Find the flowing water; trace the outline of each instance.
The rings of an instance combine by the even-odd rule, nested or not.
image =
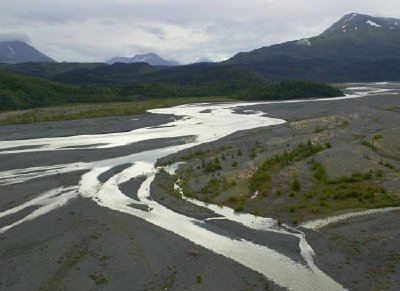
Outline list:
[[[5,141],[0,142],[0,154],[34,153],[65,150],[72,150],[80,148],[93,149],[113,148],[161,138],[185,138],[185,143],[177,145],[166,144],[160,148],[103,160],[27,168],[0,172],[0,186],[29,182],[33,179],[83,170],[87,171],[81,178],[78,185],[53,189],[39,195],[33,199],[0,213],[0,219],[34,207],[32,211],[21,219],[0,228],[0,233],[36,218],[64,205],[73,199],[80,197],[92,199],[101,207],[105,207],[137,217],[176,234],[210,250],[234,260],[243,265],[262,274],[279,285],[294,290],[343,290],[343,287],[317,268],[313,261],[313,251],[302,232],[285,226],[279,226],[273,219],[260,217],[248,214],[235,214],[231,208],[209,205],[183,196],[187,201],[210,210],[216,214],[216,218],[234,222],[253,230],[263,232],[266,236],[270,233],[278,233],[296,238],[304,263],[299,262],[266,246],[243,239],[239,240],[212,231],[204,227],[211,219],[198,219],[177,213],[152,199],[150,186],[158,170],[155,166],[157,160],[170,154],[201,144],[214,141],[240,130],[245,130],[285,123],[284,120],[266,117],[262,112],[253,112],[246,114],[235,113],[235,109],[260,103],[227,103],[223,104],[209,104],[185,105],[172,108],[149,110],[155,114],[172,114],[183,118],[172,121],[162,126],[141,128],[129,132],[23,140]],[[121,192],[118,185],[137,177],[146,177],[138,190],[137,199],[129,198]],[[357,87],[349,90],[354,94],[339,99],[360,97],[373,93],[384,92],[379,87],[366,90]],[[113,168],[124,164],[131,164],[122,171],[113,175],[105,181],[100,182],[99,176]],[[296,101],[285,102],[318,102],[319,100]],[[147,206],[147,211],[136,206]],[[170,173],[174,172],[175,168],[169,168]],[[353,93],[358,90],[363,92],[359,94]]]

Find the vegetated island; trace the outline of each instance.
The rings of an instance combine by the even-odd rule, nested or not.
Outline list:
[[[317,230],[302,228],[304,222],[346,213],[400,206],[400,132],[398,124],[400,110],[398,95],[386,95],[379,94],[353,100],[349,99],[326,102],[306,102],[279,104],[258,105],[249,109],[264,111],[268,110],[269,116],[284,118],[288,123],[237,133],[210,144],[200,146],[172,155],[159,161],[160,166],[183,162],[172,179],[161,172],[157,181],[159,199],[173,209],[181,209],[181,194],[174,189],[174,183],[178,183],[186,197],[202,201],[206,205],[229,206],[238,214],[245,213],[275,218],[279,224],[297,227],[305,232],[307,239],[315,253],[315,261],[321,269],[351,290],[365,289],[395,290],[399,285],[399,260],[397,239],[399,235],[397,224],[400,210],[357,216],[327,225]]]
[[[305,102],[286,104],[268,104],[268,112],[274,116],[289,120],[286,124],[236,133],[212,144],[199,146],[160,160],[159,165],[164,166],[179,162],[183,162],[174,178],[181,186],[185,195],[205,202],[233,208],[239,213],[245,212],[260,216],[273,217],[283,223],[295,225],[305,221],[325,217],[348,210],[358,210],[396,206],[400,206],[399,188],[400,158],[398,144],[400,137],[399,129],[393,126],[398,118],[397,96],[385,96],[374,95],[357,101],[357,109],[347,100],[329,102],[329,111],[318,102]],[[172,190],[171,181],[165,187],[171,194],[179,197],[179,193]],[[262,105],[255,105],[254,110],[266,110]]]

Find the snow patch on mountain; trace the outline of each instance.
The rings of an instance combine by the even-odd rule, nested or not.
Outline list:
[[[15,40],[9,41],[0,41],[0,63],[9,63],[14,64],[18,63],[35,62],[54,62],[54,60],[45,55],[33,47],[23,41]]]
[[[370,20],[367,20],[366,23],[374,27],[382,27],[382,25],[377,24],[377,23]]]
[[[305,38],[306,39],[302,39],[298,41],[297,42],[298,45],[302,45],[311,46],[311,43],[309,39]]]
[[[170,60],[166,60],[154,53],[150,53],[146,54],[136,55],[132,57],[116,57],[111,59],[107,61],[108,64],[119,63],[117,62],[124,63],[138,63],[142,62],[147,63],[150,65],[157,66],[175,66],[179,65],[179,62]]]
[[[11,45],[9,43],[8,47],[8,51],[9,50],[11,54],[15,54],[15,52]]]

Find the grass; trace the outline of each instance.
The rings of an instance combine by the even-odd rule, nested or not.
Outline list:
[[[314,133],[319,133],[323,131],[328,129],[329,127],[326,125],[321,127],[320,126],[316,126],[314,130]]]
[[[367,141],[366,142],[365,140],[361,142],[361,145],[368,147],[375,151],[379,150],[379,148],[375,146],[374,141],[373,143],[373,139],[371,142]]]
[[[263,149],[263,145],[258,141],[257,140],[253,146],[249,148],[248,152],[250,159],[252,159],[256,158],[258,153],[259,153],[266,149]]]
[[[379,164],[384,166],[394,171],[398,171],[397,170],[393,165],[386,161],[383,161],[382,157],[379,162]]]
[[[363,172],[355,172],[350,175],[345,175],[332,179],[328,177],[322,164],[314,160],[310,160],[310,168],[314,175],[314,181],[311,187],[304,196],[309,201],[302,201],[306,208],[314,207],[314,209],[319,209],[319,213],[334,212],[338,210],[357,208],[375,208],[400,205],[400,199],[395,195],[387,192],[379,181],[374,180],[374,178],[381,178],[383,175],[382,171],[375,171],[375,173],[371,170]]]
[[[268,199],[264,202],[278,210],[266,208],[258,208],[257,210],[262,215],[266,213],[279,215],[294,224],[308,219],[326,216],[341,210],[352,209],[365,209],[395,206],[400,206],[400,197],[394,193],[388,192],[383,186],[384,174],[382,170],[376,170],[356,171],[350,174],[336,177],[329,177],[325,168],[321,163],[311,157],[316,153],[332,146],[325,144],[313,144],[309,142],[305,144],[301,144],[286,152],[270,157],[260,166],[251,179],[250,186],[251,190],[258,190],[268,194],[273,188],[275,195],[260,195],[261,199]],[[311,158],[308,162],[312,177],[311,181],[301,181],[297,176],[289,178],[286,184],[277,187],[271,179],[273,174],[283,170],[288,166],[294,165],[307,158]],[[374,140],[382,138],[378,135]],[[382,161],[382,165],[389,167]]]
[[[267,159],[256,171],[251,178],[250,185],[250,190],[253,192],[258,191],[263,196],[267,195],[270,190],[270,186],[269,183],[271,179],[271,175],[275,172],[297,161],[303,160],[329,147],[328,145],[318,144],[314,144],[309,141],[307,143],[298,145],[293,149]],[[299,183],[295,183],[294,188],[300,187]]]
[[[377,169],[375,172],[375,176],[380,178],[383,177],[383,173],[382,169]]]
[[[227,149],[222,146],[220,150],[212,149],[203,150],[199,149],[190,151],[183,159],[193,163],[191,168],[197,168],[196,172],[182,169],[181,174],[181,181],[185,195],[209,203],[229,206],[237,212],[248,211],[256,215],[274,217],[286,223],[296,224],[302,221],[328,216],[342,210],[355,209],[368,209],[400,205],[400,198],[396,192],[390,192],[385,189],[383,183],[386,179],[384,169],[377,169],[351,172],[345,175],[330,177],[323,164],[317,161],[315,155],[322,151],[328,151],[319,157],[329,162],[332,158],[329,150],[333,146],[328,142],[313,143],[309,141],[291,147],[265,159],[261,165],[257,163],[258,159],[251,163],[257,167],[249,168],[238,163],[237,158],[248,153],[250,160],[264,153],[267,145],[259,143],[242,148],[231,147]],[[366,145],[370,148],[376,147],[374,142],[383,138],[382,133],[376,133]],[[392,169],[393,165],[381,159],[380,165]]]
[[[204,171],[204,173],[212,173],[221,170],[222,168],[221,164],[218,157],[215,157],[213,160],[209,161],[205,164]]]
[[[291,184],[291,188],[292,190],[297,192],[298,191],[299,191],[301,187],[300,183],[297,178],[296,176],[292,181]]]
[[[185,97],[183,98],[176,98],[154,99],[138,100],[126,102],[97,103],[85,104],[72,104],[61,106],[46,107],[28,110],[12,111],[6,111],[0,112],[0,124],[14,124],[62,120],[90,118],[113,116],[135,115],[144,113],[149,109],[170,107],[188,103],[206,102],[233,101],[225,97]]]
[[[202,275],[201,276],[200,274],[196,276],[196,282],[199,284],[201,284],[203,280]]]
[[[396,105],[389,105],[390,106],[386,106],[384,109],[391,111],[400,112],[400,106]]]
[[[108,283],[108,280],[101,274],[94,273],[90,273],[89,276],[89,278],[93,280],[97,285],[106,284]]]
[[[202,159],[206,157],[209,152],[200,149],[193,152],[190,150],[189,149],[189,153],[185,156],[182,157],[182,160]]]
[[[87,256],[88,252],[87,249],[83,249],[78,251],[75,254],[68,258],[66,264],[70,267],[74,266],[86,256]]]
[[[202,167],[198,165],[198,169],[209,178],[206,181],[199,189],[189,186],[189,181],[193,180],[193,173],[187,171],[183,168],[179,176],[180,183],[186,196],[201,200],[205,202],[209,202],[226,205],[232,208],[237,212],[243,212],[246,204],[253,195],[257,192],[257,197],[267,197],[269,190],[269,184],[272,173],[281,169],[286,166],[296,162],[301,161],[325,149],[330,148],[330,144],[314,144],[310,141],[299,144],[295,148],[269,158],[254,172],[245,177],[239,177],[235,170],[230,173],[226,172],[222,176],[220,172],[222,166],[218,156],[223,157],[214,151],[194,151],[183,157],[186,160],[196,159],[198,164],[201,158]],[[302,189],[301,183],[297,177],[293,177],[290,181],[291,194],[291,198],[297,197]],[[263,147],[260,143],[256,143],[252,148],[259,150]],[[282,191],[278,190],[275,194],[275,199],[282,195]],[[238,166],[237,162],[233,161],[234,168]],[[214,157],[204,158],[208,155],[214,155]],[[237,155],[242,154],[239,148]],[[229,194],[227,197],[220,194]],[[231,156],[227,152],[225,156]]]

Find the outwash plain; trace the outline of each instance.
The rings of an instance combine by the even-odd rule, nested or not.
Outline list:
[[[111,147],[102,146],[101,135],[127,132],[144,128],[162,129],[168,122],[184,120],[184,116],[148,113],[143,115],[49,122],[21,125],[0,126],[0,143],[15,142],[16,147],[0,147],[0,290],[305,290],[319,279],[328,282],[327,289],[372,290],[398,290],[400,286],[400,212],[396,207],[400,205],[400,84],[395,83],[341,85],[349,95],[366,91],[368,95],[360,98],[250,103],[234,107],[234,115],[258,116],[263,115],[283,121],[276,124],[238,131],[211,142],[185,147],[196,139],[196,135],[155,138]],[[158,150],[173,145],[183,150],[167,154],[157,161],[158,170],[149,188],[150,197],[141,194],[147,178],[144,174],[130,179],[122,175],[136,160],[98,171],[97,186],[102,187],[117,176],[122,182],[117,184],[119,191],[134,201],[151,201],[135,205],[138,215],[110,207],[101,197],[90,197],[82,191],[82,178],[92,170],[87,164]],[[262,272],[265,260],[256,268],[251,260],[239,259],[241,249],[231,249],[225,254],[221,245],[196,244],[190,233],[186,236],[170,225],[164,225],[152,216],[152,209],[174,214],[213,234],[211,238],[228,238],[235,243],[247,241],[272,250],[271,258],[278,254],[288,258],[288,266],[295,266],[301,272],[317,274],[304,281],[304,285],[296,285],[296,276],[286,278],[287,269],[276,269],[270,277]],[[29,140],[77,136],[100,135],[94,144],[45,150],[45,140],[39,145]],[[244,213],[274,219],[270,230],[251,228],[240,218]],[[329,223],[314,224],[309,221],[351,213],[359,213],[369,209],[381,209],[382,212],[354,216]],[[316,270],[299,244],[301,233],[313,251]],[[56,166],[77,164],[75,171]],[[225,206],[234,210],[236,214],[224,214]],[[64,189],[59,192],[50,193],[52,189]],[[15,173],[21,173],[24,178],[19,179]],[[41,171],[48,174],[34,176]]]

